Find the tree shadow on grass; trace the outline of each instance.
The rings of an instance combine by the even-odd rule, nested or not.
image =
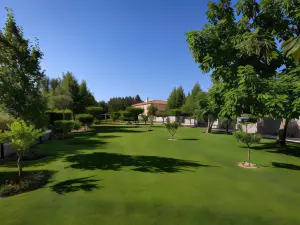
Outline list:
[[[159,173],[172,173],[184,171],[191,171],[188,169],[204,167],[215,167],[208,165],[200,164],[196,162],[172,158],[168,158],[155,156],[141,156],[127,155],[111,153],[99,152],[101,153],[86,154],[82,154],[71,156],[69,156],[65,159],[69,162],[74,163],[69,167],[73,168],[87,170],[96,170],[94,169],[119,171],[126,167],[134,171],[144,172]]]
[[[273,162],[272,161],[272,165],[277,168],[281,168],[293,170],[300,170],[300,166],[292,164],[285,163]]]
[[[178,140],[189,141],[196,141],[201,139],[197,138],[182,138],[184,139],[180,139]]]
[[[80,178],[67,180],[56,184],[51,187],[52,189],[52,191],[54,191],[59,194],[64,194],[72,192],[74,192],[82,190],[88,192],[89,192],[95,189],[100,189],[104,187],[95,184],[100,180],[90,179],[92,177],[86,177],[84,178]]]
[[[99,126],[96,128],[99,133],[138,133],[147,132],[143,130],[138,130],[143,127],[129,126]]]

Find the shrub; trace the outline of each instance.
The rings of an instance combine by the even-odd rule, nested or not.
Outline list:
[[[94,119],[94,122],[93,123],[97,125],[101,124],[101,120],[99,119]]]
[[[77,121],[73,121],[73,128],[74,130],[78,130],[82,127],[82,123],[80,121],[76,120]]]
[[[177,124],[178,123],[182,122],[181,121],[182,111],[179,109],[172,109],[171,111],[170,109],[170,114],[173,116],[175,116]]]
[[[102,107],[90,106],[92,107],[86,107],[86,112],[87,110],[88,114],[90,114],[95,118],[99,118],[100,114],[102,113],[103,109]]]
[[[169,122],[165,124],[165,126],[169,132],[172,137],[172,140],[174,140],[174,136],[176,133],[179,126],[178,123],[175,122],[171,123],[170,124]]]
[[[58,120],[71,120],[73,119],[73,115],[71,110],[56,110],[58,109],[54,110],[45,112],[48,114],[49,119],[49,123],[50,125],[54,125],[54,122]]]
[[[121,117],[121,113],[119,112],[113,112],[112,114],[111,112],[111,117],[112,121],[118,121]]]
[[[256,143],[260,143],[261,139],[261,135],[260,134],[250,133],[246,133],[242,131],[238,131],[233,134],[237,141],[240,141],[246,145],[247,145],[248,149],[248,159],[249,165],[250,167],[251,159],[251,153],[250,148],[252,144]]]
[[[64,138],[64,135],[71,131],[74,127],[76,122],[72,120],[56,120],[58,121],[54,121],[55,133],[61,132],[63,135]]]
[[[123,113],[122,111],[122,120],[128,122],[134,121],[133,120],[132,116],[128,111],[124,111]]]
[[[81,122],[84,126],[89,127],[93,124],[94,118],[92,115],[88,114],[78,114],[76,117],[77,120]]]
[[[0,131],[3,130],[7,130],[9,125],[13,122],[13,117],[12,117],[5,113],[0,112]]]

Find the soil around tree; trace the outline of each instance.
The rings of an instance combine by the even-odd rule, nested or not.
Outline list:
[[[38,172],[35,172],[24,174],[23,178],[22,178],[20,183],[18,182],[17,173],[16,171],[16,176],[11,180],[6,180],[4,186],[3,184],[0,188],[0,198],[10,197],[16,195],[35,190],[40,188],[46,185],[48,182],[52,174],[48,171],[42,171]]]
[[[247,162],[237,162],[236,165],[242,168],[246,168],[253,169],[259,168],[259,166],[255,164]]]
[[[174,138],[170,138],[167,140],[172,141],[176,141],[176,139]]]

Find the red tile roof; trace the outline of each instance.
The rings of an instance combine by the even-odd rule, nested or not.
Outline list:
[[[165,105],[168,103],[166,101],[160,100],[153,100],[153,101],[138,103],[131,106],[139,106],[151,104]]]

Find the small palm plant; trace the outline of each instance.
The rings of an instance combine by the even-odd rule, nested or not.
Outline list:
[[[248,165],[250,168],[251,162],[251,145],[255,143],[260,143],[261,139],[261,135],[259,134],[251,133],[247,133],[242,131],[238,131],[234,133],[234,135],[238,142],[239,141],[240,141],[246,145],[247,145],[248,149]]]
[[[171,136],[172,137],[171,140],[175,140],[174,137],[174,136],[176,133],[179,126],[178,123],[175,122],[171,123],[169,122],[165,124],[165,125]]]

